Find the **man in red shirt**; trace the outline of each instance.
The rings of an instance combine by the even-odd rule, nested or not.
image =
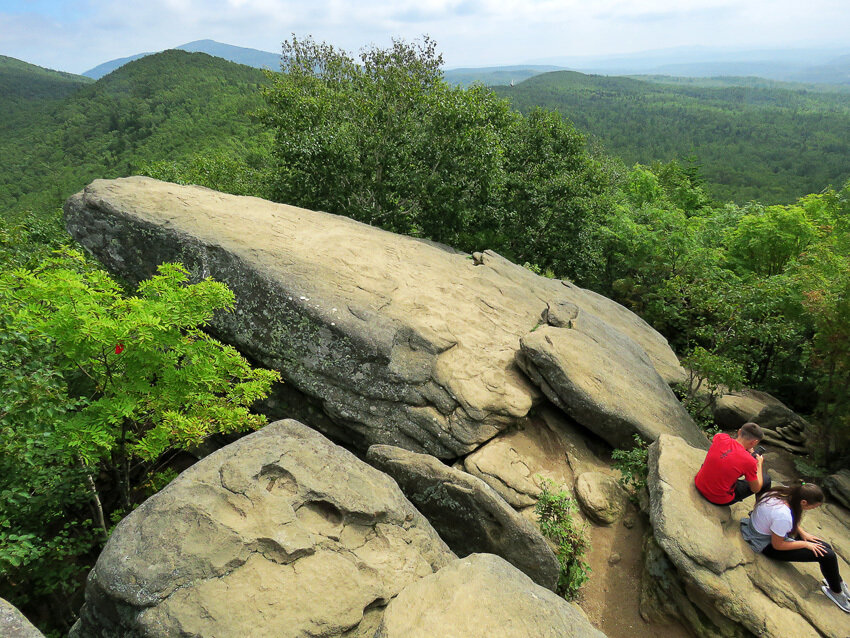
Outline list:
[[[699,492],[710,502],[720,505],[728,505],[742,500],[754,493],[759,494],[768,490],[771,484],[770,477],[763,472],[763,456],[751,452],[764,437],[763,430],[756,423],[746,423],[738,430],[736,438],[720,432],[714,436],[705,460],[695,478],[695,484]]]

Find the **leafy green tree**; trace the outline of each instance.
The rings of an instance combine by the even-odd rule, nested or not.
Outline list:
[[[134,295],[128,297],[106,273],[87,264],[81,254],[71,251],[52,257],[35,267],[14,269],[0,276],[0,498],[0,595],[24,606],[44,595],[66,596],[77,588],[88,555],[107,537],[111,524],[145,496],[143,486],[156,481],[174,451],[197,445],[210,436],[260,427],[265,419],[248,411],[251,404],[267,394],[278,373],[253,369],[234,349],[218,342],[202,331],[214,314],[233,308],[233,295],[223,284],[209,280],[189,285],[187,272],[179,265],[161,265],[157,275],[139,285]]]
[[[828,465],[841,464],[845,466],[850,458],[850,396],[846,390],[850,385],[850,180],[840,192],[828,191],[820,195],[804,198],[800,203],[818,223],[823,235],[822,239],[798,259],[792,270],[794,281],[801,293],[799,321],[808,320],[812,328],[812,336],[805,349],[804,356],[810,374],[814,377],[817,394],[814,417],[821,429],[820,439],[822,460]]]
[[[818,230],[802,206],[777,206],[763,207],[752,204],[733,230],[728,245],[728,259],[736,267],[768,277],[783,272],[789,261],[800,255],[818,236]]]
[[[609,178],[604,164],[585,151],[585,139],[557,113],[537,109],[522,117],[516,117],[503,138],[506,177],[500,210],[504,220],[499,226],[504,237],[501,242],[507,256],[521,263],[526,261],[582,281],[591,281],[596,275],[600,254],[595,239],[595,230],[607,215],[611,206]]]
[[[415,44],[395,40],[389,49],[371,48],[362,50],[359,61],[330,45],[294,38],[284,43],[282,73],[270,73],[270,86],[263,91],[267,104],[260,117],[275,133],[273,197],[279,201],[343,215],[396,232],[422,236],[466,250],[494,249],[520,261],[527,261],[569,276],[580,276],[590,268],[592,227],[606,211],[607,174],[586,152],[584,139],[556,113],[535,112],[526,117],[510,110],[509,104],[481,86],[451,88],[443,79],[434,42],[427,37]]]

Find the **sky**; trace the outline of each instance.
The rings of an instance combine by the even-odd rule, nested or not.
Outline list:
[[[426,33],[436,41],[447,68],[519,64],[567,56],[604,56],[686,46],[732,49],[847,48],[850,44],[850,2],[843,0],[294,0],[0,0],[0,54],[53,69],[81,73],[105,61],[145,52],[154,52],[202,39],[275,52],[291,34],[314,37],[354,53],[367,45],[387,46],[394,36],[412,40]]]

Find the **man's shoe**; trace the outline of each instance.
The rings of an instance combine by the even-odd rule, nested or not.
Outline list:
[[[850,601],[844,592],[838,593],[833,592],[828,586],[824,585],[822,589],[826,596],[836,604],[841,609],[846,613],[850,613]]]

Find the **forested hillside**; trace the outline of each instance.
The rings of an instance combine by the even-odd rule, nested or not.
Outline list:
[[[85,77],[46,69],[10,57],[0,56],[0,117],[0,139],[6,139],[22,127],[30,126],[31,121],[38,118],[38,114],[48,111],[65,98],[93,81]]]
[[[598,139],[608,153],[622,158],[627,165],[694,157],[715,199],[743,202],[755,199],[768,203],[787,203],[809,192],[817,192],[829,185],[840,186],[850,173],[850,102],[845,94],[744,86],[712,87],[664,84],[619,77],[592,76],[563,71],[535,76],[513,87],[495,87],[497,94],[510,98],[515,107],[525,112],[537,107],[558,110],[581,130]]]
[[[85,78],[64,80],[72,87],[60,86],[69,96],[61,101],[41,100],[28,106],[26,115],[5,129],[0,144],[0,211],[19,211],[53,206],[94,178],[128,175],[138,171],[140,166],[149,161],[180,159],[204,151],[227,150],[232,157],[246,158],[265,139],[262,130],[250,120],[249,113],[262,103],[258,88],[267,81],[261,71],[203,54],[169,51],[132,62],[91,85]],[[40,73],[24,67],[12,86],[39,86]],[[60,94],[58,78],[47,76],[53,83],[38,91]]]

